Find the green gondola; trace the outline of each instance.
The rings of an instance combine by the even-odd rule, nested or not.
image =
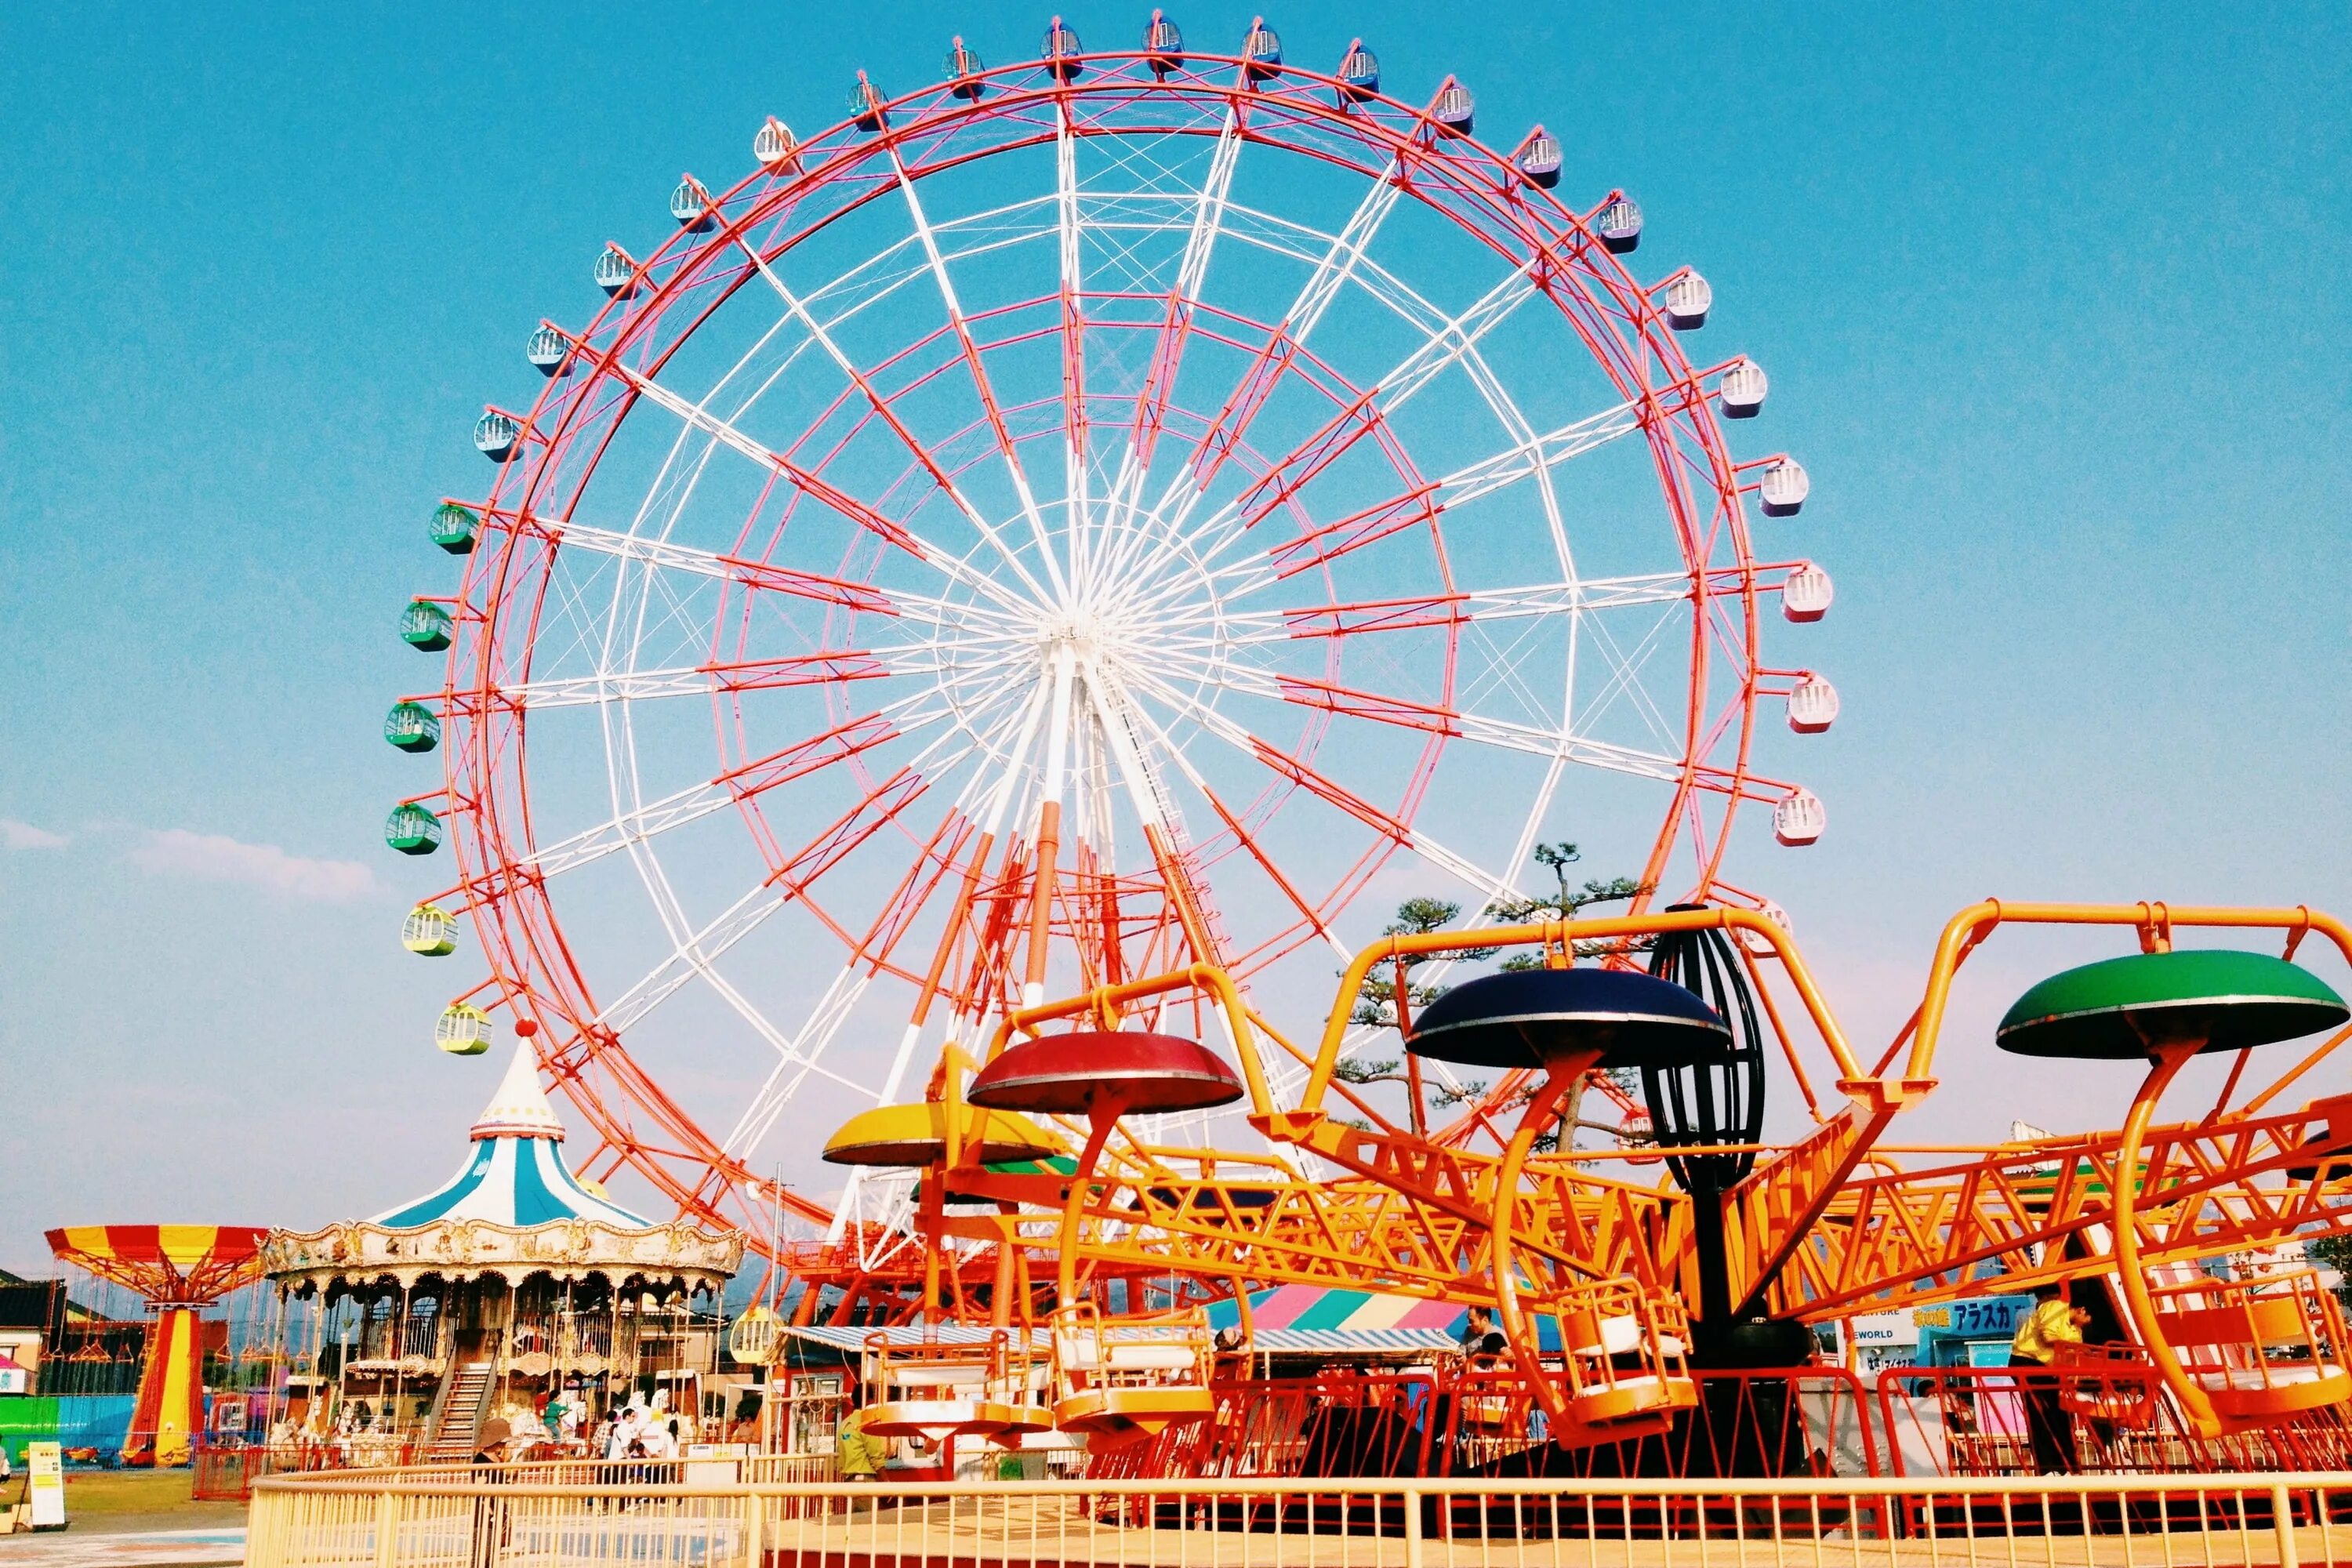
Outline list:
[[[403,700],[394,705],[387,714],[383,730],[384,738],[393,746],[409,752],[429,752],[436,748],[441,733],[441,723],[437,715],[421,704],[411,700]]]
[[[422,651],[438,652],[450,647],[453,621],[447,611],[440,605],[419,598],[411,602],[403,616],[400,625],[400,634],[404,641]]]
[[[471,553],[478,542],[479,520],[477,513],[455,501],[444,501],[433,513],[428,531],[432,542],[449,553],[463,555]]]
[[[438,817],[421,805],[411,802],[396,806],[387,817],[384,831],[385,841],[392,847],[404,854],[422,855],[433,853],[441,843],[442,830]]]

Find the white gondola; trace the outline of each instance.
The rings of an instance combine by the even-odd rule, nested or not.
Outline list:
[[[1677,331],[1695,331],[1704,326],[1712,306],[1712,289],[1706,279],[1696,271],[1684,271],[1668,284],[1664,297],[1664,305],[1669,327]]]
[[[455,916],[435,904],[424,903],[414,907],[404,920],[401,933],[402,945],[409,952],[425,956],[446,956],[454,952],[457,938],[457,921]]]
[[[1430,110],[1430,117],[1445,135],[1456,137],[1467,136],[1472,132],[1475,122],[1475,99],[1470,89],[1450,76],[1437,93]]]
[[[690,174],[686,174],[674,189],[668,204],[671,216],[681,227],[691,233],[708,233],[716,226],[715,203],[707,189]]]
[[[1273,29],[1265,26],[1262,17],[1255,17],[1244,39],[1242,52],[1246,72],[1252,79],[1262,80],[1275,74],[1281,66],[1283,58],[1279,37]]]
[[[542,324],[531,335],[527,343],[526,359],[544,376],[552,377],[566,371],[571,344],[562,332],[551,325]]]
[[[521,427],[518,421],[501,411],[492,409],[485,412],[478,421],[473,433],[474,444],[482,454],[495,462],[503,463],[509,460],[520,449]]]
[[[1817,674],[1808,674],[1790,693],[1788,700],[1788,721],[1792,731],[1801,734],[1813,734],[1826,731],[1837,718],[1840,707],[1838,694],[1831,682]]]
[[[1629,197],[1619,195],[1605,205],[1596,216],[1593,227],[1607,250],[1613,254],[1628,254],[1638,248],[1643,218],[1638,205]]]
[[[1759,487],[1762,512],[1768,517],[1781,518],[1798,515],[1809,493],[1809,477],[1801,465],[1792,458],[1783,456],[1772,459],[1763,469]]]
[[[1782,588],[1783,616],[1791,622],[1809,623],[1823,619],[1833,601],[1833,584],[1829,573],[1813,563],[1806,562],[1789,576]]]
[[[1180,27],[1155,8],[1145,32],[1142,47],[1154,75],[1163,78],[1184,64],[1183,42]]]
[[[596,259],[593,270],[594,282],[609,298],[632,299],[636,291],[636,262],[616,244],[609,243]]]
[[[1561,144],[1541,126],[1534,127],[1514,155],[1513,163],[1522,176],[1539,188],[1551,189],[1559,184],[1563,159]]]
[[[1742,357],[1725,371],[1719,384],[1721,409],[1726,418],[1752,418],[1760,411],[1769,389],[1769,381],[1761,367],[1751,360]]]
[[[1759,902],[1757,912],[1778,926],[1785,932],[1793,932],[1792,923],[1786,909],[1769,899]],[[1759,957],[1770,958],[1776,951],[1769,940],[1762,933],[1744,930],[1738,934],[1742,944],[1748,952]]]
[[[1776,805],[1773,816],[1776,839],[1784,846],[1798,847],[1809,845],[1818,840],[1825,827],[1826,816],[1824,804],[1812,792],[1800,786]]]
[[[1377,57],[1359,40],[1351,41],[1336,73],[1342,85],[1344,98],[1360,100],[1375,95],[1380,91],[1381,77]]]
[[[943,67],[944,78],[951,83],[950,90],[953,96],[970,101],[978,100],[982,95],[986,85],[981,77],[985,68],[978,51],[971,49],[960,36],[953,38]]]
[[[798,143],[790,129],[773,117],[769,117],[755,134],[752,149],[755,157],[764,171],[772,175],[796,172],[800,163]]]

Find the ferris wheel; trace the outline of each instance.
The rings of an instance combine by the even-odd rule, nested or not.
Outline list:
[[[446,955],[469,923],[489,972],[441,1017],[442,1045],[478,1052],[504,1018],[530,1022],[541,1063],[602,1141],[591,1173],[631,1166],[686,1210],[744,1224],[849,1111],[919,1094],[944,1038],[973,1043],[1018,1005],[1202,960],[1224,967],[1264,1009],[1321,1017],[1335,970],[1405,893],[1443,892],[1471,920],[1520,895],[1534,845],[1573,835],[1594,864],[1638,873],[1646,901],[1760,901],[1723,879],[1735,816],[1754,803],[1789,845],[1819,837],[1820,800],[1750,767],[1766,698],[1801,732],[1829,725],[1836,693],[1811,671],[1767,666],[1766,621],[1820,619],[1832,586],[1810,562],[1759,559],[1749,519],[1795,514],[1808,479],[1785,454],[1734,457],[1722,421],[1758,414],[1768,382],[1753,360],[1689,353],[1712,291],[1690,268],[1637,275],[1640,209],[1540,126],[1502,153],[1477,138],[1471,88],[1446,77],[1425,100],[1393,96],[1360,43],[1325,71],[1297,68],[1262,23],[1230,53],[1199,53],[1157,12],[1136,49],[1093,53],[1057,18],[1034,58],[991,69],[959,38],[940,83],[897,97],[860,72],[843,121],[804,141],[772,118],[755,130],[751,174],[677,184],[667,238],[593,256],[602,309],[529,335],[538,399],[480,416],[488,494],[444,501],[430,531],[464,566],[458,592],[410,604],[402,635],[445,662],[440,686],[394,706],[387,739],[446,757],[444,780],[394,810],[387,840],[420,855],[448,838],[457,879],[410,915],[407,945]],[[806,1220],[832,1211],[802,1189],[781,1194]]]

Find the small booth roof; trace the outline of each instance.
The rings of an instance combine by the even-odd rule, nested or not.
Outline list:
[[[597,1221],[620,1229],[651,1229],[653,1223],[592,1192],[569,1170],[558,1147],[564,1131],[541,1085],[529,1041],[522,1041],[493,1098],[472,1129],[474,1146],[467,1161],[446,1184],[426,1195],[374,1217],[371,1223],[390,1229],[408,1229],[452,1220],[479,1220],[520,1228],[574,1219]]]

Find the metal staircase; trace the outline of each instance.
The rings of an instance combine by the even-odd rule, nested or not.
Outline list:
[[[487,1360],[457,1363],[445,1377],[435,1402],[424,1459],[428,1464],[463,1464],[474,1458],[492,1383],[492,1366]]]

